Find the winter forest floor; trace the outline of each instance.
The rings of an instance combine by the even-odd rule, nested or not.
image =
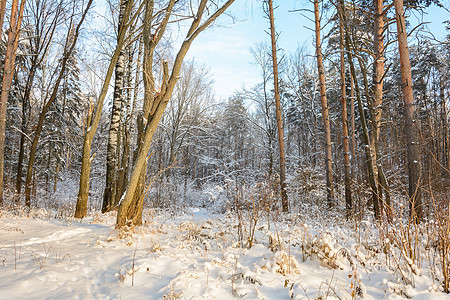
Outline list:
[[[345,221],[342,217],[323,216],[319,207],[303,207],[309,211],[308,215],[299,213],[275,217],[268,222],[266,216],[260,216],[256,225],[249,226],[250,214],[243,211],[238,219],[235,212],[216,214],[202,208],[188,208],[176,214],[165,211],[145,210],[144,215],[145,224],[124,233],[114,229],[115,213],[104,214],[93,212],[81,221],[67,217],[58,217],[46,210],[32,210],[30,214],[12,210],[0,211],[0,299],[266,299],[350,299],[354,298],[375,299],[450,299],[450,295],[442,292],[436,256],[417,260],[422,265],[418,266],[390,250],[386,251],[378,229],[370,222],[362,220],[359,224]],[[246,241],[251,229],[255,229],[255,238],[251,249]]]

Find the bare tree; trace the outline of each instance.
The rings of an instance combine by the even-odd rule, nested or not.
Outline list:
[[[139,225],[142,221],[142,216],[143,200],[140,194],[138,199],[135,197],[139,182],[146,167],[147,155],[153,135],[161,119],[163,113],[172,95],[175,85],[178,80],[181,67],[185,56],[192,43],[199,34],[207,28],[223,13],[224,13],[235,0],[228,0],[214,12],[210,11],[210,16],[202,24],[202,17],[206,10],[213,8],[207,6],[209,0],[201,0],[199,4],[196,12],[192,17],[193,19],[185,38],[177,53],[170,76],[169,77],[168,62],[163,62],[163,76],[159,90],[157,91],[153,81],[151,81],[152,77],[148,78],[149,80],[150,88],[146,87],[145,93],[150,93],[152,101],[148,116],[144,115],[147,121],[143,132],[141,144],[136,158],[128,187],[120,203],[117,217],[116,228],[120,228],[129,224]],[[144,62],[144,76],[152,76],[150,72],[145,72],[147,70]],[[171,9],[165,13],[171,13]],[[149,52],[144,55],[152,55]],[[144,22],[150,21],[146,19]]]
[[[75,28],[73,23],[74,15],[72,15],[71,21],[67,33],[59,75],[54,84],[51,96],[44,105],[41,110],[31,146],[27,170],[25,186],[25,203],[29,208],[31,204],[31,187],[33,168],[35,162],[35,158],[40,135],[42,131],[46,115],[50,107],[57,97],[59,86],[65,74],[66,66],[71,54],[75,47],[80,31],[82,25],[88,12],[91,7],[93,0],[89,0],[78,23]]]
[[[82,163],[80,177],[80,182],[75,214],[75,218],[84,218],[87,213],[87,206],[89,191],[89,179],[91,163],[94,157],[91,157],[91,147],[93,139],[99,124],[105,98],[107,94],[110,82],[121,51],[124,44],[127,31],[137,16],[138,16],[142,6],[130,17],[134,2],[133,0],[127,0],[126,5],[127,3],[122,25],[118,31],[117,44],[110,61],[102,88],[95,105],[95,111],[91,113],[88,119],[87,128],[84,138],[82,158]]]
[[[397,29],[398,46],[399,48],[402,83],[402,88],[404,103],[404,111],[407,152],[408,164],[409,189],[410,215],[417,220],[420,221],[422,217],[422,206],[420,186],[422,181],[420,161],[418,135],[416,117],[416,111],[413,93],[413,87],[410,62],[404,11],[403,4],[403,0],[394,0]]]
[[[284,130],[282,118],[280,97],[278,71],[277,48],[276,40],[277,38],[275,30],[274,15],[273,0],[268,0],[267,3],[268,7],[266,10],[266,15],[268,16],[270,23],[271,49],[272,53],[272,65],[273,69],[274,89],[274,93],[276,109],[276,114],[278,135],[278,139],[280,159],[280,186],[281,192],[282,208],[283,212],[287,212],[289,209],[288,197],[286,189],[286,169],[285,162],[286,158],[284,140]]]
[[[345,72],[345,64],[344,41],[344,28],[342,15],[344,11],[344,7],[342,7],[340,3],[338,3],[339,17],[339,29],[340,33],[339,37],[340,43],[339,42],[340,52],[340,70],[341,92],[342,120],[343,135],[344,167],[344,176],[346,207],[347,211],[347,215],[349,217],[352,206],[351,185],[350,162],[349,136],[347,114],[348,116],[347,107],[347,102]]]
[[[322,54],[321,49],[321,40],[320,33],[321,29],[320,20],[319,4],[318,0],[314,0],[315,29],[316,40],[316,48],[317,64],[319,76],[319,84],[323,118],[325,139],[325,168],[326,172],[327,194],[328,202],[329,206],[333,206],[334,196],[333,184],[332,161],[332,149],[331,134],[328,103],[326,93],[325,76],[324,71]]]
[[[16,181],[16,202],[20,201],[20,196],[22,185],[22,174],[23,164],[25,157],[25,149],[26,135],[28,131],[28,124],[30,116],[30,99],[37,71],[48,54],[58,24],[62,18],[62,1],[55,2],[51,1],[36,1],[31,3],[30,8],[27,12],[32,20],[30,25],[33,26],[33,30],[27,32],[31,51],[30,64],[25,86],[22,99],[22,118],[21,131],[22,131],[19,148]]]

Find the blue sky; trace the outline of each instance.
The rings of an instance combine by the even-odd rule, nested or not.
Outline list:
[[[270,37],[263,31],[268,29],[268,20],[264,18],[260,0],[236,0],[229,11],[239,20],[234,23],[230,17],[222,16],[219,21],[219,25],[204,32],[195,40],[188,53],[187,59],[194,58],[197,63],[202,64],[209,68],[215,83],[215,90],[218,98],[225,99],[244,86],[250,87],[260,81],[258,68],[252,64],[253,59],[249,49],[259,42],[270,42]],[[306,44],[312,48],[313,38],[313,32],[304,27],[313,28],[314,24],[298,12],[289,12],[290,10],[302,8],[311,8],[312,4],[305,0],[273,0],[278,7],[275,13],[277,31],[281,34],[278,43],[278,47],[283,49],[287,52],[293,52],[300,45]],[[424,16],[423,21],[432,23],[427,25],[437,38],[443,38],[445,34],[443,20],[450,20],[450,13],[434,6],[428,9],[428,15]],[[450,0],[443,0],[443,6],[450,7]],[[409,21],[417,23],[412,16]],[[312,19],[312,13],[305,12]]]

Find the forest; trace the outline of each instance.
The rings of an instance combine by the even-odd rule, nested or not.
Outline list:
[[[240,0],[0,0],[0,297],[13,298],[141,299],[357,299],[450,299],[450,13],[448,0],[315,0],[293,1],[288,12],[277,5],[285,0],[253,0],[246,4],[265,15],[265,39],[249,48],[258,83],[230,91],[226,100],[215,95],[215,85],[227,86],[227,82],[214,82],[214,70],[188,55],[192,44],[211,29],[245,21],[230,11]],[[284,33],[277,23],[286,12],[308,21],[308,28],[298,29],[299,34],[310,34],[312,43],[285,52],[279,38]],[[431,32],[426,25],[430,7],[446,16],[445,32]]]

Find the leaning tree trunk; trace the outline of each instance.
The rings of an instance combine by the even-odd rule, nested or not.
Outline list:
[[[407,37],[403,4],[403,0],[394,0],[397,29],[399,51],[402,82],[402,89],[404,101],[404,106],[407,153],[408,165],[409,187],[410,215],[418,221],[422,219],[422,206],[420,189],[421,183],[421,169],[420,162],[417,123],[415,118],[416,110],[413,96],[411,68],[407,41]]]
[[[7,103],[12,80],[14,73],[14,67],[19,38],[19,34],[23,17],[24,8],[25,4],[25,0],[20,3],[20,9],[18,0],[13,0],[12,4],[10,22],[10,28],[8,34],[8,39],[6,49],[3,74],[0,101],[0,206],[3,205],[3,194],[4,188],[3,184],[4,180],[4,160],[5,138],[6,119]],[[2,24],[4,19],[6,1],[2,1],[0,8],[0,20]]]
[[[77,26],[74,33],[72,32],[72,28],[68,29],[60,71],[49,100],[45,104],[40,112],[37,126],[34,135],[30,150],[25,186],[25,203],[27,207],[31,207],[31,187],[33,171],[39,138],[42,131],[47,111],[55,100],[57,96],[60,83],[65,75],[65,71],[68,59],[75,48],[81,26],[92,4],[93,0],[89,0],[89,1]]]
[[[133,202],[137,191],[138,183],[147,165],[147,157],[153,135],[159,123],[174,89],[175,85],[178,80],[182,63],[187,52],[194,39],[203,31],[235,1],[229,0],[215,12],[202,24],[200,24],[203,13],[206,8],[207,0],[202,0],[199,5],[185,39],[180,47],[175,59],[170,77],[169,78],[168,64],[165,60],[163,64],[163,76],[161,86],[158,95],[154,98],[143,134],[142,142],[135,160],[130,180],[125,193],[120,202],[117,217],[116,228],[121,228],[127,225],[140,225],[142,222],[143,197],[138,198],[137,202]],[[170,17],[175,0],[171,0],[166,10],[165,18],[162,24],[167,24]],[[161,25],[158,32],[154,39],[160,40],[165,30]]]
[[[285,152],[284,137],[284,130],[281,111],[280,94],[279,89],[278,68],[277,53],[276,36],[274,20],[273,2],[272,0],[268,0],[270,26],[271,44],[273,68],[274,88],[274,92],[276,108],[276,115],[278,135],[278,139],[280,155],[280,184],[282,204],[282,208],[283,212],[287,212],[289,208],[287,191],[286,190]]]
[[[340,70],[341,92],[342,119],[343,135],[344,166],[344,171],[345,197],[346,201],[347,217],[349,217],[351,212],[352,206],[351,184],[350,163],[350,157],[349,136],[347,114],[348,116],[347,107],[346,91],[345,68],[344,39],[344,32],[342,15],[344,12],[344,8],[339,3],[339,16],[340,44]]]
[[[87,213],[87,206],[89,191],[89,185],[90,165],[94,157],[91,157],[91,147],[93,139],[99,124],[104,102],[109,86],[119,55],[124,43],[126,32],[131,23],[129,20],[130,13],[133,6],[133,0],[127,0],[127,7],[125,12],[123,25],[119,29],[116,48],[111,59],[101,91],[96,104],[96,108],[89,126],[86,131],[84,138],[81,169],[79,190],[77,198],[77,202],[75,214],[75,218],[84,218]],[[135,18],[139,12],[136,12],[134,15]]]
[[[106,160],[106,183],[103,198],[102,213],[104,213],[115,209],[115,202],[117,190],[116,191],[117,183],[117,170],[118,164],[117,162],[119,133],[118,133],[121,121],[122,111],[123,94],[125,66],[125,52],[122,46],[120,50],[115,69],[115,83],[113,101],[108,139]],[[121,28],[126,8],[126,0],[120,0],[120,10],[119,15],[118,28]]]
[[[319,5],[318,0],[314,0],[315,27],[316,43],[316,50],[317,62],[319,78],[319,82],[321,102],[325,137],[325,167],[326,175],[327,193],[328,203],[330,207],[334,205],[333,175],[332,170],[332,149],[331,134],[328,103],[326,95],[325,75],[324,74],[323,60],[321,51],[320,24]]]

